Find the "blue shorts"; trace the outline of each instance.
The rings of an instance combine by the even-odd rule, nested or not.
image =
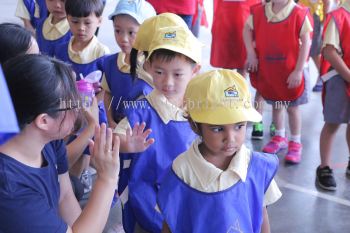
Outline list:
[[[324,83],[326,93],[325,93],[323,110],[324,120],[326,123],[330,123],[339,124],[346,123],[346,124],[350,123],[350,98],[346,91],[346,82],[340,75],[336,75]]]

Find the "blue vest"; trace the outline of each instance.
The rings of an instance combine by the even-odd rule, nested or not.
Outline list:
[[[55,48],[54,55],[56,58],[68,63],[71,64],[71,65],[73,69],[76,74],[76,77],[77,81],[80,80],[80,75],[81,73],[84,77],[90,73],[97,70],[103,71],[103,65],[105,56],[103,56],[89,63],[84,64],[80,64],[76,63],[69,58],[68,50],[68,46],[69,42],[68,42],[57,45]],[[107,118],[103,102],[99,102],[99,120],[100,124],[103,123],[107,123]]]
[[[257,233],[261,232],[263,203],[264,195],[278,168],[278,159],[275,155],[253,152],[251,160],[248,168],[247,177],[245,182],[240,181],[228,189],[219,192],[207,193],[199,191],[191,187],[183,181],[171,170],[164,180],[158,193],[157,201],[165,220],[169,227],[172,233],[224,233],[228,232],[232,233],[241,232]]]
[[[131,73],[125,73],[120,70],[117,64],[117,59],[119,54],[118,53],[109,56],[105,58],[104,65],[104,69],[106,80],[110,89],[113,98],[112,105],[114,122],[118,122],[125,117],[124,110],[125,101],[131,101],[135,100],[140,96],[149,94],[152,89],[147,83],[142,80],[139,81],[138,79],[134,80],[130,74]]]
[[[69,41],[72,35],[72,34],[69,30],[66,34],[59,38],[55,40],[48,40],[44,38],[43,33],[43,27],[45,20],[41,20],[38,24],[37,26],[36,33],[36,39],[41,53],[52,57],[54,56],[55,48],[58,44],[64,43]]]
[[[23,2],[29,13],[31,23],[34,28],[37,28],[39,22],[42,20],[46,19],[48,15],[48,11],[47,9],[45,0],[23,0]],[[36,1],[39,7],[39,18],[35,17],[35,1]]]
[[[147,128],[153,129],[150,138],[155,138],[155,143],[148,148],[144,153],[134,154],[130,167],[131,171],[129,183],[129,204],[124,207],[133,209],[122,212],[133,212],[135,219],[142,228],[149,232],[161,232],[163,219],[160,213],[155,210],[157,193],[160,185],[167,170],[177,156],[188,149],[196,136],[187,121],[170,121],[167,125],[162,121],[155,109],[150,105],[146,99],[142,99],[146,104],[144,108],[140,107],[135,109],[127,109],[126,115],[132,128],[136,122],[145,122]]]

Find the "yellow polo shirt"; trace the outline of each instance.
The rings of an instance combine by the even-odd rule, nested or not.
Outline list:
[[[74,62],[80,64],[86,64],[91,62],[109,53],[109,49],[106,46],[99,42],[96,36],[93,36],[93,37],[87,46],[81,51],[74,51],[72,48],[72,43],[74,39],[74,36],[72,36],[69,42],[68,47],[68,54],[70,59]]]
[[[56,40],[62,37],[63,36],[70,30],[67,18],[65,18],[59,22],[55,24],[52,24],[52,19],[53,15],[51,14],[49,14],[48,18],[44,21],[43,28],[42,32],[45,39],[48,40]]]
[[[170,103],[166,97],[157,90],[155,88],[150,94],[145,97],[148,101],[150,105],[154,108],[157,113],[162,120],[164,124],[168,124],[171,121],[188,121],[186,120],[188,119],[184,118],[185,112],[184,110]],[[127,118],[123,118],[116,127],[114,131],[114,133],[120,134],[122,135],[126,135],[126,130],[131,128],[130,124]],[[147,129],[147,124],[146,127]]]
[[[274,13],[272,10],[272,2],[269,2],[265,4],[265,14],[267,18],[268,22],[279,22],[285,20],[291,13],[296,4],[293,0],[289,0],[287,5],[280,11],[278,13]],[[302,28],[300,32],[300,36],[306,34],[304,33],[309,33],[313,31],[313,28],[307,16],[302,26]],[[253,20],[253,18],[251,14],[248,18],[246,23],[252,31],[254,29]]]
[[[122,52],[119,52],[117,60],[117,65],[120,71],[124,73],[130,73],[130,65],[127,63],[125,61],[126,54]],[[137,77],[143,80],[153,87],[153,79],[149,73],[148,73],[144,70],[142,65],[136,69]],[[110,93],[111,92],[107,82],[106,79],[105,75],[104,73],[102,80],[101,85],[104,90]],[[138,57],[139,64],[143,64],[145,59],[144,60],[144,56],[139,56],[141,57]]]
[[[201,142],[201,139],[196,139],[188,150],[176,158],[173,163],[172,167],[177,176],[190,186],[200,191],[209,193],[221,191],[231,187],[239,181],[245,182],[252,153],[244,144],[232,159],[227,169],[224,171],[218,168],[206,160],[204,158],[200,152],[198,146]],[[272,180],[264,196],[264,206],[270,205],[278,200],[282,195],[282,194],[274,180]]]
[[[16,9],[15,16],[19,17],[20,18],[30,20],[30,16],[29,12],[24,3],[23,0],[18,0]],[[38,18],[40,17],[39,5],[38,5],[36,1],[34,1],[35,3],[35,9],[34,16]]]
[[[326,46],[327,45],[333,45],[336,50],[341,54],[342,54],[342,52],[340,44],[339,32],[336,25],[333,18],[332,18],[328,24],[329,25],[325,28],[325,32],[322,45],[322,48]],[[342,7],[347,11],[350,12],[350,1],[345,1],[344,3],[339,6]]]

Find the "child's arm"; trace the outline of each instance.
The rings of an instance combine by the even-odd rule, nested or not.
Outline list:
[[[94,98],[93,101],[92,106],[88,109],[85,110],[84,114],[87,121],[87,125],[84,129],[77,137],[77,138],[70,143],[66,146],[67,151],[67,155],[69,167],[70,168],[75,164],[83,153],[85,149],[89,144],[90,140],[93,136],[95,131],[95,127],[99,125],[98,121],[99,115],[98,117],[99,112],[96,98]]]
[[[244,27],[243,32],[243,38],[247,54],[246,64],[245,65],[248,71],[255,72],[257,71],[258,67],[258,61],[254,47],[253,35],[253,31],[249,25],[247,20],[247,22]],[[252,19],[251,18],[251,15],[250,17],[248,20]]]
[[[171,233],[171,232],[166,222],[164,220],[162,229],[161,233]]]
[[[289,76],[287,80],[288,88],[295,88],[299,86],[301,82],[302,78],[303,71],[304,65],[308,57],[311,44],[311,42],[310,33],[307,32],[302,34],[300,37],[301,43],[301,45],[299,49],[298,57],[295,69],[293,71]]]
[[[331,65],[340,75],[346,82],[350,83],[350,70],[347,66],[344,61],[339,54],[334,46],[332,45],[327,44],[325,48],[324,46],[322,53],[323,52],[324,57]]]
[[[113,129],[117,126],[117,123],[114,121],[113,116],[113,112],[111,107],[110,107],[112,103],[111,104],[112,98],[112,94],[106,91],[104,95],[104,104],[106,112],[108,122],[108,126]]]
[[[264,207],[263,208],[263,220],[261,229],[261,233],[270,233],[270,227],[268,215],[266,206]]]
[[[126,130],[126,134],[121,134],[117,132],[118,137],[119,135],[120,143],[120,152],[123,153],[136,153],[145,151],[150,145],[154,143],[154,139],[153,138],[147,139],[150,134],[153,131],[150,129],[145,130],[146,124],[143,122],[142,124],[136,123],[133,129],[131,131],[130,125]],[[123,125],[123,122],[127,121],[125,117],[121,122]]]
[[[21,18],[24,24],[24,27],[30,31],[34,36],[36,32],[30,21],[30,20],[23,18]]]

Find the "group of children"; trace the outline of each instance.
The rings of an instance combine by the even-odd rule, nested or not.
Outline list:
[[[306,83],[303,72],[311,44],[312,20],[307,8],[296,4],[291,0],[273,0],[267,3],[252,2],[250,6],[238,6],[248,9],[244,19],[236,25],[242,37],[236,47],[246,47],[239,54],[247,54],[245,59],[234,63],[239,72],[226,69],[218,69],[200,74],[202,44],[191,32],[182,18],[170,12],[157,15],[151,4],[143,0],[120,0],[109,18],[113,23],[115,39],[121,50],[118,54],[108,55],[108,49],[98,41],[95,32],[102,22],[103,0],[59,0],[33,1],[34,8],[29,8],[25,0],[19,1],[32,17],[24,18],[34,27],[36,39],[27,31],[13,24],[0,24],[0,44],[11,47],[8,30],[21,31],[25,40],[18,42],[17,50],[1,60],[21,131],[0,146],[0,230],[22,232],[32,226],[39,232],[101,232],[106,221],[110,207],[118,197],[121,201],[123,209],[123,227],[126,232],[270,232],[266,207],[280,199],[281,193],[273,178],[277,172],[278,160],[275,154],[288,147],[286,161],[295,164],[301,162],[301,117],[299,105],[307,103]],[[350,76],[349,49],[346,43],[350,20],[350,8],[347,0],[341,7],[329,14],[325,23],[323,72],[330,77],[324,88],[324,108],[325,124],[321,134],[321,164],[317,169],[316,181],[321,187],[331,190],[336,187],[330,166],[330,152],[335,133],[340,123],[348,123],[350,115],[347,86]],[[273,121],[276,126],[275,137],[259,152],[253,152],[244,145],[248,122],[259,123],[263,119],[252,102],[248,83],[244,77],[247,72],[258,94],[273,106]],[[68,169],[81,172],[88,162],[97,169],[97,179],[87,205],[82,212],[72,197],[72,188],[67,179]],[[77,104],[80,100],[74,83],[97,69],[104,74],[99,84],[94,85],[96,95],[90,108],[82,111]],[[280,102],[286,103],[291,135],[288,142],[284,126],[284,109]],[[66,146],[62,139],[74,136]],[[23,225],[10,221],[19,217]],[[61,106],[62,100],[73,104]],[[28,55],[38,51],[45,55]],[[25,206],[25,211],[18,211],[20,205]],[[213,61],[220,61],[218,53]],[[226,54],[221,59],[232,59]],[[335,110],[333,102],[339,103]]]

